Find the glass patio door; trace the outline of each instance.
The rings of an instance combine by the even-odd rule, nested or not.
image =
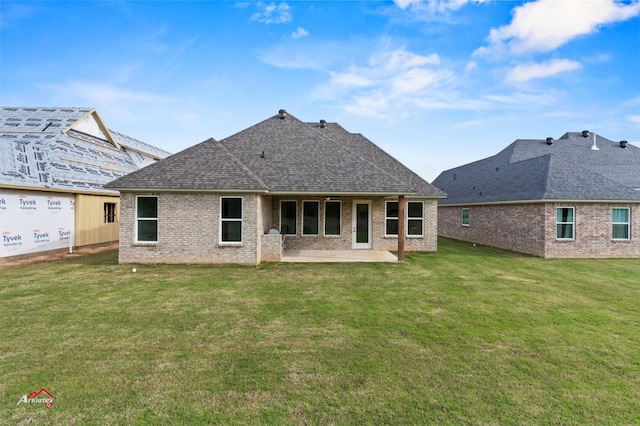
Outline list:
[[[365,201],[357,200],[353,202],[353,220],[352,247],[355,249],[372,249],[371,233],[371,201]]]

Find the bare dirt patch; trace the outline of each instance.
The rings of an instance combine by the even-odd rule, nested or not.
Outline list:
[[[0,259],[0,269],[13,266],[36,263],[54,262],[64,259],[74,258],[105,251],[114,250],[118,248],[118,244],[116,241],[112,243],[74,248],[71,254],[67,249],[41,253],[35,253],[31,255],[26,255],[13,258],[6,260]]]

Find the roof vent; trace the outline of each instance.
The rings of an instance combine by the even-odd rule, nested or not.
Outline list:
[[[552,145],[553,143],[553,138],[551,137],[547,137],[546,140],[546,144],[548,145]]]
[[[589,132],[588,130],[584,130],[580,133],[583,135],[581,136],[585,138],[589,136]]]
[[[626,148],[628,143],[628,141],[626,140],[622,140],[620,141],[620,145],[622,148]]]
[[[278,114],[280,119],[285,119],[287,115],[287,111],[284,109],[280,109]]]
[[[321,119],[319,123],[320,123],[320,127],[323,128],[327,127],[326,126],[326,122],[327,124],[326,120],[322,119]]]
[[[596,143],[596,135],[597,134],[593,133],[593,143],[591,147],[591,150],[595,151],[599,150]]]

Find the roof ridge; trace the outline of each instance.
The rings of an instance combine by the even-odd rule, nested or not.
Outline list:
[[[221,141],[216,141],[215,139],[211,139],[214,143],[218,144],[227,155],[244,171],[260,185],[264,188],[268,190],[270,189],[254,172],[245,165],[222,144]]]

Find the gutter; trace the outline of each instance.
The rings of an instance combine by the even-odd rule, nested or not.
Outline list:
[[[580,199],[582,200],[562,199],[544,199],[540,200],[527,200],[505,201],[481,202],[453,203],[439,204],[439,206],[446,207],[474,206],[497,205],[531,204],[561,203],[593,203],[597,204],[612,203],[640,203],[640,199],[632,200],[634,199],[616,200],[588,200]]]
[[[233,194],[242,193],[248,193],[265,194],[269,192],[268,190],[257,190],[235,189],[191,189],[169,188],[124,188],[110,187],[106,189],[127,193],[131,192],[142,193],[235,193]]]

